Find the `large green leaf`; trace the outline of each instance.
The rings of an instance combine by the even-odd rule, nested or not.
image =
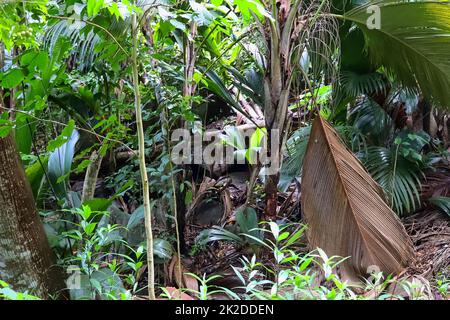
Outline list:
[[[48,171],[50,182],[51,182],[56,193],[59,198],[64,198],[67,192],[66,188],[68,180],[68,175],[70,171],[73,159],[75,152],[75,146],[79,139],[79,134],[77,130],[73,130],[71,136],[66,143],[52,152],[49,157],[48,164]],[[59,181],[61,179],[64,181]]]
[[[364,33],[370,57],[377,63],[384,66],[395,73],[400,81],[408,87],[419,86],[426,96],[432,97],[445,106],[450,105],[450,60],[448,56],[450,49],[450,1],[418,1],[376,0],[357,7],[342,15],[341,18],[354,22]],[[367,22],[371,14],[367,10],[370,5],[379,5],[381,21],[380,29],[368,29]]]
[[[45,173],[45,166],[47,166],[48,161],[48,157],[44,157],[41,161],[38,161],[31,165],[26,168],[26,172],[27,178],[30,183],[32,190],[35,201],[38,197],[42,184]]]
[[[14,68],[5,73],[2,78],[1,84],[3,88],[8,89],[13,88],[19,85],[24,79],[24,75],[21,69]]]

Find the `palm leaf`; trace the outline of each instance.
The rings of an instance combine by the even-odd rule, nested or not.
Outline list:
[[[394,72],[403,84],[410,87],[419,86],[426,95],[434,98],[443,105],[450,106],[450,60],[448,56],[450,49],[450,1],[423,1],[373,0],[351,10],[340,17],[353,22],[364,32],[370,57],[377,63],[384,66],[389,70]],[[369,30],[366,24],[371,14],[366,11],[370,5],[376,5],[380,8],[381,18],[381,28]]]
[[[438,208],[445,213],[450,216],[450,197],[432,197],[434,198],[430,198],[429,201],[430,203]]]
[[[283,162],[280,174],[280,181],[278,187],[280,191],[285,192],[288,188],[293,180],[301,177],[303,161],[306,152],[311,130],[311,126],[303,127],[295,131],[288,140],[286,145],[288,154],[286,159]],[[351,149],[360,152],[367,149],[367,144],[364,136],[358,128],[353,126],[337,126],[335,129]]]
[[[375,180],[379,183],[385,192],[393,209],[400,215],[414,211],[420,201],[420,178],[423,174],[420,167],[417,164],[406,159],[400,154],[395,146],[389,149],[382,147],[369,147],[366,154],[362,159],[367,169]]]
[[[264,106],[264,91],[263,89],[264,83],[262,75],[255,69],[249,69],[243,74],[238,70],[228,65],[227,69],[232,76],[233,85],[237,87],[242,93],[253,100],[253,101],[260,106]]]
[[[44,45],[50,53],[53,53],[55,45],[60,37],[68,38],[73,48],[77,48],[77,50],[73,50],[72,55],[73,59],[78,62],[78,68],[83,71],[93,65],[95,57],[99,55],[95,53],[95,46],[102,40],[92,29],[87,33],[83,33],[83,29],[87,26],[84,22],[78,21],[60,20],[46,30],[43,41],[44,41]]]
[[[370,266],[376,266],[382,271],[388,274],[400,272],[410,261],[413,251],[411,242],[404,228],[395,214],[383,200],[383,192],[379,186],[370,176],[359,161],[344,145],[333,128],[320,117],[314,121],[303,167],[301,203],[309,230],[308,236],[310,243],[313,247],[320,247],[329,255],[336,255],[350,258],[341,265],[344,275],[354,282],[359,276],[366,275]]]
[[[301,175],[303,160],[307,147],[311,130],[311,126],[310,126],[297,129],[287,141],[287,147],[288,155],[287,159],[283,162],[280,175],[280,179],[278,187],[283,193],[287,190],[294,178],[300,177]]]
[[[45,174],[45,166],[47,165],[48,161],[48,157],[45,157],[41,160],[36,162],[32,165],[28,166],[26,169],[26,174],[27,178],[30,183],[33,194],[35,200],[37,200],[42,186]]]
[[[364,135],[369,142],[376,145],[383,145],[393,133],[394,128],[394,124],[391,117],[386,112],[383,108],[370,98],[365,98],[352,109],[349,115],[350,117],[350,123]]]
[[[360,74],[350,71],[342,71],[340,78],[340,83],[344,90],[346,94],[352,97],[356,97],[363,94],[368,94],[387,91],[387,80],[383,74],[375,72],[373,73]]]
[[[70,172],[75,152],[75,147],[80,137],[80,136],[77,130],[73,130],[71,135],[67,142],[60,147],[55,150],[49,155],[48,164],[48,173],[50,182],[55,190],[56,194],[59,198],[65,198],[67,191],[68,175]],[[58,180],[63,179],[63,182]]]
[[[124,20],[119,20],[112,16],[107,22],[108,35],[100,28],[91,24],[87,24],[85,21],[79,20],[64,19],[60,20],[46,29],[43,39],[44,46],[52,54],[59,38],[67,38],[70,42],[73,48],[71,55],[79,71],[86,71],[90,70],[96,61],[101,56],[97,46],[102,43],[102,36],[109,41],[113,41],[112,36],[116,39],[122,38],[126,35],[130,28],[131,23],[129,17]]]

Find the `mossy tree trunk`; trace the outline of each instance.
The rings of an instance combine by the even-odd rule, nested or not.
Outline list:
[[[10,135],[4,138],[0,138],[0,279],[8,283],[14,290],[22,292],[26,291],[41,298],[56,297],[64,285],[60,270],[54,266],[53,255],[37,211],[31,189],[18,154],[13,137]]]

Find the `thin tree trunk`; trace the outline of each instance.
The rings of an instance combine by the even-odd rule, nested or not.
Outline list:
[[[3,43],[3,42],[0,41],[0,72],[3,72],[5,56],[5,47]],[[3,99],[4,91],[3,93],[3,89],[0,85],[0,112],[3,112],[5,107],[4,104]]]
[[[94,150],[89,160],[91,161],[87,169],[83,186],[82,197],[82,203],[93,199],[95,194],[96,186],[99,172],[100,168],[103,158],[98,152]]]
[[[132,55],[133,82],[135,98],[136,121],[137,125],[137,130],[139,145],[139,162],[143,191],[143,200],[145,223],[147,242],[147,253],[148,275],[148,292],[150,300],[156,300],[155,291],[155,282],[154,264],[153,245],[152,218],[149,191],[149,184],[145,158],[145,149],[144,132],[141,107],[141,100],[139,88],[138,67],[137,57],[138,35],[139,30],[137,22],[136,13],[133,13],[132,18],[132,36],[133,40]]]
[[[16,87],[14,87],[10,89],[9,106],[9,119],[10,121],[14,121],[16,117],[16,95],[18,88]],[[11,51],[11,58],[14,60],[18,54],[18,48],[15,46],[14,46]],[[14,131],[12,133],[14,136]]]
[[[31,188],[26,178],[23,167],[18,155],[13,137],[10,135],[5,138],[0,138],[0,279],[8,283],[15,291],[27,291],[42,298],[56,297],[64,287],[61,271],[54,264],[52,252],[45,234],[43,226],[36,209]]]

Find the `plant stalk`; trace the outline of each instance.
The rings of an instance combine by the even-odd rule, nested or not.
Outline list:
[[[141,177],[142,180],[145,224],[147,243],[148,284],[148,294],[150,300],[156,300],[155,289],[155,279],[154,264],[153,243],[152,220],[149,190],[149,181],[146,167],[144,133],[141,106],[141,100],[139,88],[138,67],[137,56],[138,36],[139,32],[137,24],[136,13],[133,12],[132,17],[132,60],[133,82],[135,97],[135,107],[139,150],[138,154]]]

